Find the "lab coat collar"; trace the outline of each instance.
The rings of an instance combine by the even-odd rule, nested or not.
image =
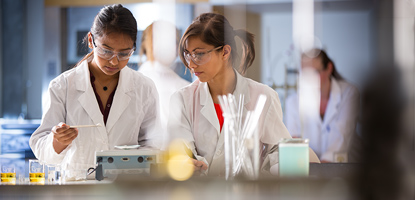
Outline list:
[[[211,124],[215,128],[218,135],[220,134],[220,128],[219,121],[216,114],[214,106],[213,100],[209,91],[210,91],[208,86],[207,82],[200,82],[199,85],[200,89],[201,87],[200,96],[200,105],[202,106],[201,113]]]
[[[214,105],[207,82],[201,82],[200,81],[199,86],[201,88],[200,95],[200,105],[203,106],[201,110],[201,114],[211,123],[211,125],[215,127],[217,133],[220,134],[220,127],[218,119],[215,110]],[[234,92],[233,93],[233,94],[238,102],[239,101],[240,95],[244,95],[244,105],[246,105],[250,100],[250,95],[245,95],[249,93],[249,89],[248,84],[246,79],[234,69],[234,71],[236,75],[236,87]]]
[[[341,90],[338,81],[334,78],[332,76],[331,81],[331,86],[330,93],[329,102],[326,109],[326,114],[325,114],[323,123],[325,124],[329,122],[335,117],[337,113],[337,109],[341,100]]]
[[[92,86],[90,82],[90,74],[87,61],[84,61],[77,67],[76,72],[76,79],[80,82],[76,82],[76,86],[77,90],[85,92],[79,97],[78,101],[81,105],[86,111],[95,124],[98,123],[104,124],[103,117],[101,113],[98,105],[96,99]],[[120,75],[117,88],[114,97],[111,110],[107,120],[106,127],[108,133],[116,123],[116,122],[127,107],[131,99],[126,93],[134,89],[134,83],[132,75],[130,70],[127,65],[120,71]]]
[[[237,82],[235,90],[233,93],[233,94],[237,100],[238,103],[240,100],[240,95],[244,95],[244,105],[245,105],[250,102],[250,92],[246,78],[243,77],[238,71],[234,69],[236,76]]]
[[[95,94],[94,94],[92,86],[90,82],[90,74],[88,66],[88,63],[85,59],[80,65],[76,67],[76,76],[74,80],[80,80],[75,82],[77,90],[84,93],[79,96],[78,100],[80,104],[88,114],[94,123],[94,124],[101,123],[99,124],[104,124],[102,115],[96,100]]]
[[[116,123],[125,110],[128,106],[131,100],[131,98],[127,93],[132,90],[133,90],[135,85],[134,80],[132,74],[133,73],[131,69],[126,66],[120,71],[120,74],[117,88],[114,97],[111,110],[107,120],[107,124],[106,125],[108,133]]]
[[[247,81],[238,71],[234,69],[234,71],[236,75],[236,81],[237,81],[235,90],[234,90],[233,94],[238,101],[239,101],[239,97],[241,94],[244,95],[244,104],[245,106],[250,100],[250,95],[245,95],[246,94],[250,94],[250,93]],[[209,90],[208,84],[205,82],[199,82],[199,87],[203,88],[203,92],[200,93],[200,103],[203,107],[204,106],[209,103],[213,103]]]

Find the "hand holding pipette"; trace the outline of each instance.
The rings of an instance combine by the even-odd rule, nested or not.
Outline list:
[[[61,152],[70,144],[71,144],[74,139],[78,136],[78,129],[74,128],[72,128],[68,125],[62,122],[61,121],[58,125],[53,127],[51,131],[54,135],[53,136],[53,145],[55,152],[59,154]]]
[[[190,157],[194,165],[194,171],[197,172],[202,172],[207,170],[207,168],[208,168],[206,163],[202,161],[198,161],[195,155],[189,146],[186,141],[182,140],[185,150],[186,154]]]
[[[202,161],[199,161],[195,159],[192,159],[192,161],[195,167],[194,170],[196,172],[203,172],[207,170],[208,168],[206,163]]]

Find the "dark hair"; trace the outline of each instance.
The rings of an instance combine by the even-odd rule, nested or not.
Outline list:
[[[120,4],[113,4],[115,5],[106,6],[100,10],[98,14],[95,16],[94,21],[90,30],[91,34],[96,38],[98,38],[111,33],[120,33],[125,34],[131,37],[132,41],[134,41],[134,48],[136,47],[137,33],[137,23],[132,13],[128,9],[124,7]],[[93,51],[85,55],[83,59],[76,64],[75,67],[93,55]],[[84,43],[88,44],[88,36],[85,36]]]
[[[338,80],[342,80],[343,78],[337,71],[334,62],[330,59],[325,51],[321,49],[314,48],[306,53],[305,52],[302,56],[310,57],[310,55],[316,56],[313,58],[320,58],[323,65],[323,69],[326,70],[328,66],[329,63],[332,63],[333,69],[331,75],[332,76],[336,79]]]
[[[216,47],[228,45],[232,48],[230,58],[233,66],[236,62],[237,56],[237,52],[235,40],[235,36],[240,37],[242,41],[243,53],[239,67],[243,74],[251,66],[254,59],[255,59],[254,38],[253,34],[242,29],[234,30],[227,19],[222,15],[214,13],[204,13],[194,19],[192,23],[186,30],[180,41],[179,46],[179,54],[181,59],[185,66],[189,68],[183,54],[186,41],[191,37],[198,37],[205,43]]]

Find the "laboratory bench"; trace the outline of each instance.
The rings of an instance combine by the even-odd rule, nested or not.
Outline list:
[[[4,184],[0,185],[0,199],[109,199],[208,199],[307,199],[311,200],[316,199],[355,199],[352,186],[355,180],[353,176],[358,168],[358,164],[349,164],[332,163],[328,164],[310,164],[309,177],[300,177],[282,178],[275,176],[262,176],[257,180],[250,180],[239,177],[232,180],[224,180],[224,178],[204,177],[194,176],[185,181],[176,181],[168,178],[136,177],[132,175],[118,178],[113,181],[104,180],[100,181],[95,180],[73,181],[58,185],[45,183],[44,185],[38,185],[30,183],[26,180],[25,184],[8,185]]]
[[[31,133],[39,126],[41,120],[27,120],[21,121],[0,119],[0,159],[2,163],[13,163],[16,167],[17,176],[15,185],[9,185],[5,183],[0,183],[0,199],[98,199],[102,200],[109,199],[178,199],[182,200],[193,199],[310,199],[355,199],[352,186],[354,182],[353,178],[360,164],[348,163],[327,163],[319,164],[311,163],[309,167],[309,176],[300,178],[282,178],[275,176],[262,176],[257,180],[250,180],[239,177],[233,180],[224,180],[224,178],[204,177],[194,176],[185,181],[175,181],[169,178],[155,178],[129,175],[128,177],[120,177],[113,181],[106,180],[100,181],[95,180],[71,181],[60,184],[52,184],[47,181],[43,184],[30,183],[28,177],[28,158],[33,160],[34,156],[28,144]]]

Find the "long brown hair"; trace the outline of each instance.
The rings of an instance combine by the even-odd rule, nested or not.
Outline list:
[[[137,23],[132,13],[128,9],[124,7],[120,4],[113,4],[115,5],[106,6],[100,10],[98,14],[95,16],[93,24],[90,30],[91,34],[96,38],[98,38],[111,33],[120,33],[128,35],[134,42],[134,48],[136,48],[137,32]],[[81,63],[86,60],[93,55],[94,51],[92,51],[83,57],[74,67],[78,66]],[[84,43],[88,46],[88,37],[87,34],[84,38]]]
[[[181,59],[185,66],[189,68],[189,67],[184,57],[184,49],[186,41],[190,37],[198,37],[205,43],[216,47],[228,45],[231,47],[231,51],[230,60],[233,66],[237,62],[237,51],[236,47],[235,36],[239,36],[242,42],[243,51],[239,68],[244,74],[252,64],[252,63],[255,58],[254,38],[253,34],[247,31],[242,29],[234,30],[227,19],[222,15],[214,13],[204,13],[194,19],[192,23],[186,30],[180,41],[179,46],[179,54]]]

